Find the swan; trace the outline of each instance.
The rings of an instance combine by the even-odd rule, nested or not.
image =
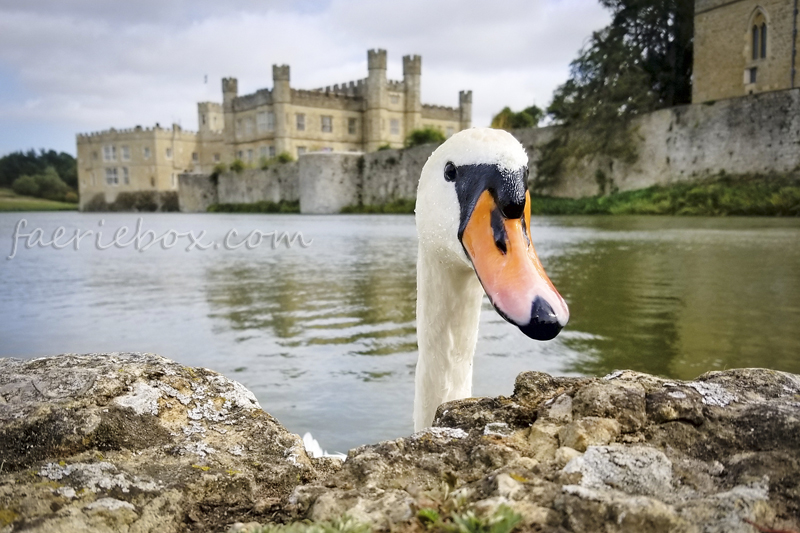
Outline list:
[[[433,152],[421,171],[415,208],[418,237],[417,280],[417,334],[419,353],[415,376],[414,419],[415,432],[432,424],[437,407],[444,402],[471,396],[473,359],[477,338],[480,312],[484,291],[498,313],[532,339],[547,340],[554,338],[569,321],[568,306],[547,276],[535,252],[530,233],[530,196],[527,190],[528,158],[523,146],[508,132],[489,128],[471,128],[454,134]]]

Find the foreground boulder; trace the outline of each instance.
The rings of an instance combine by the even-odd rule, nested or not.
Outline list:
[[[317,474],[298,436],[290,433],[260,407],[252,393],[239,384],[209,370],[186,367],[154,354],[106,354],[102,355],[68,355],[25,361],[0,358],[0,530],[81,531],[169,531],[218,529],[238,519],[270,520],[277,512],[273,508],[300,483],[311,481]]]
[[[708,373],[689,383],[632,372],[617,372],[604,378],[557,378],[533,371],[519,375],[512,398],[467,399],[440,406],[434,427],[405,438],[355,448],[343,464],[308,458],[298,437],[290,434],[259,407],[252,395],[238,384],[208,370],[187,368],[154,355],[112,354],[104,356],[64,356],[28,361],[0,359],[0,531],[152,531],[225,530],[236,522],[260,523],[350,518],[351,522],[368,522],[374,529],[419,531],[468,524],[483,527],[513,524],[526,531],[749,532],[764,530],[800,531],[800,376],[755,368]]]

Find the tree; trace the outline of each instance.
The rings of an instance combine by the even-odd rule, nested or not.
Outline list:
[[[75,158],[64,152],[59,153],[53,150],[46,151],[42,149],[38,154],[33,150],[15,152],[0,158],[0,187],[10,187],[15,180],[24,175],[31,176],[45,173],[47,167],[53,167],[60,178],[71,187],[77,188],[77,162]]]
[[[694,0],[600,0],[601,4],[612,11],[612,21],[609,26],[595,33],[571,66],[569,79],[555,91],[554,98],[547,111],[555,123],[562,126],[551,142],[544,147],[537,166],[537,181],[556,179],[561,173],[568,158],[578,159],[588,156],[605,156],[631,162],[637,158],[629,127],[630,120],[637,115],[691,101],[691,82]]]
[[[430,126],[420,129],[413,130],[407,137],[405,143],[405,147],[411,147],[419,145],[433,143],[440,144],[446,140],[444,134],[439,130]]]
[[[498,114],[493,117],[491,124],[492,128],[508,130],[537,126],[540,121],[544,116],[544,111],[535,105],[533,105],[519,112],[514,112],[508,107],[503,108]]]

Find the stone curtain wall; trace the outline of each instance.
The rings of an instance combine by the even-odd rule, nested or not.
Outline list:
[[[601,192],[597,177],[599,169],[604,177],[607,192],[614,189],[622,191],[644,188],[654,185],[702,179],[724,172],[730,174],[788,172],[800,167],[800,89],[791,89],[703,104],[688,105],[662,110],[640,117],[633,124],[639,158],[634,164],[628,165],[605,158],[575,162],[558,182],[536,191],[545,194],[564,197],[592,196]],[[539,148],[552,137],[552,127],[514,131],[531,157],[531,176],[535,181],[535,160],[539,155]]]
[[[561,180],[536,189],[539,193],[564,197],[592,196],[603,192],[632,190],[656,185],[707,178],[723,172],[730,174],[788,172],[800,167],[800,88],[708,103],[683,106],[659,111],[641,117],[632,124],[639,157],[632,165],[601,157],[573,162]],[[436,146],[426,145],[404,150],[385,150],[366,154],[338,152],[305,154],[298,162],[272,166],[265,170],[248,170],[241,173],[227,173],[219,176],[217,202],[222,203],[249,203],[259,201],[300,200],[302,213],[335,213],[348,204],[375,205],[415,197],[420,171]],[[181,211],[204,211],[214,200],[214,194],[208,192],[209,178],[183,175],[180,184]],[[513,132],[529,153],[532,183],[536,182],[536,161],[543,145],[553,138],[555,127],[518,130]]]

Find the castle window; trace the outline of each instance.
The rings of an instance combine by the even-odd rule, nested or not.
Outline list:
[[[332,116],[321,116],[321,128],[322,132],[328,132],[328,133],[332,132]]]
[[[357,122],[355,118],[349,118],[348,121],[348,133],[352,135],[352,134],[356,134]]]
[[[400,133],[400,123],[399,119],[390,119],[390,134],[395,135],[399,135]]]
[[[105,145],[103,148],[103,157],[104,161],[116,161],[116,149],[114,145]]]
[[[274,131],[275,129],[275,114],[272,112],[268,112],[267,115],[267,131]]]
[[[166,148],[165,151],[165,155],[167,159],[172,159],[172,148]]]
[[[240,119],[239,118],[236,122],[236,132],[237,134],[241,134],[242,132],[242,120]]]
[[[243,151],[241,150],[240,149],[237,153],[237,158],[241,160],[242,158],[243,160]]]
[[[219,153],[215,153],[213,157],[214,162],[216,163],[220,161],[220,155]]]
[[[756,83],[757,77],[757,69],[758,68],[754,67],[747,70],[749,70],[749,83],[752,84]]]
[[[760,50],[760,54],[762,59],[767,57],[767,26],[765,22],[761,26],[761,35]]]
[[[759,30],[758,26],[754,25],[752,29],[752,46],[751,44],[752,52],[752,59],[754,60],[758,59],[759,39]]]
[[[268,148],[268,153],[270,158],[272,158],[276,156],[276,150],[274,145],[270,145]]]
[[[107,185],[118,185],[118,175],[117,168],[105,168],[106,176],[106,181]]]
[[[144,147],[143,150],[143,155],[144,159],[149,159],[150,157],[150,148],[148,147]]]
[[[296,114],[296,127],[297,131],[305,131],[305,114]]]
[[[259,112],[257,115],[257,131],[262,132],[266,131],[267,127],[267,121],[266,112]]]
[[[253,149],[248,149],[247,152],[247,161],[252,163],[254,154]]]
[[[400,97],[396,94],[391,94],[390,97],[390,103],[393,104],[399,104]]]
[[[304,146],[299,146],[297,149],[297,151],[298,157],[306,153],[306,147]]]
[[[128,167],[122,167],[123,181],[124,185],[130,185],[129,169]]]
[[[205,125],[206,125],[206,115],[204,114],[202,114],[202,124]]]
[[[253,135],[253,119],[248,117],[245,121],[245,134],[249,136]]]
[[[199,157],[197,152],[193,152],[192,155],[192,160],[195,164],[199,162]]]
[[[262,158],[266,158],[268,153],[267,146],[261,146],[260,149],[260,157]]]
[[[121,159],[124,161],[129,161],[130,159],[130,150],[128,146],[127,145],[123,145],[122,147],[121,145]]]

